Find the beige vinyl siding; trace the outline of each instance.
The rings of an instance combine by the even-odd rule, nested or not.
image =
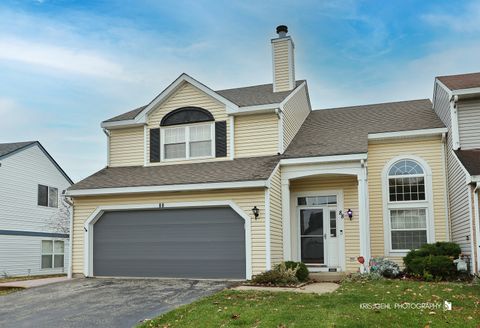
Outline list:
[[[110,151],[109,158],[109,166],[115,167],[120,166],[133,166],[144,165],[144,126],[139,127],[116,129],[110,130],[109,151]]]
[[[413,155],[422,158],[429,166],[432,172],[433,205],[434,231],[436,241],[443,241],[448,240],[447,231],[446,187],[445,168],[443,157],[444,146],[439,136],[438,138],[418,139],[409,139],[374,143],[370,143],[368,149],[368,177],[369,199],[371,252],[372,256],[389,256],[384,253],[385,249],[383,199],[382,195],[383,171],[389,161],[398,156],[406,156]],[[401,257],[388,257],[401,263],[402,261]]]
[[[285,150],[288,146],[297,133],[303,123],[310,112],[310,109],[308,97],[306,89],[306,84],[301,89],[296,92],[285,104],[283,110],[283,149]]]
[[[185,192],[170,192],[150,194],[104,196],[86,197],[74,197],[73,230],[73,273],[83,273],[83,251],[84,223],[97,207],[109,205],[119,205],[165,203],[213,201],[230,200],[234,202],[248,215],[252,218],[252,213],[251,209],[256,206],[260,209],[260,213],[265,213],[264,200],[264,189],[247,189],[243,190],[228,190]],[[259,220],[251,219],[252,241],[252,269],[254,275],[265,270],[265,225],[264,217],[260,216]]]
[[[270,193],[270,236],[271,262],[272,266],[279,263],[283,260],[283,239],[282,216],[281,191],[281,171],[279,166],[278,168],[272,176],[271,180]]]
[[[274,155],[278,153],[278,144],[279,120],[277,115],[273,113],[264,114],[244,115],[235,117],[235,135],[234,139],[235,145],[235,157],[252,157],[259,156]]]
[[[356,176],[335,176],[323,177],[319,177],[310,177],[291,181],[290,186],[291,193],[297,193],[315,191],[327,191],[342,190],[344,199],[343,204],[344,209],[338,210],[352,209],[354,216],[352,220],[345,218],[344,223],[345,257],[346,271],[351,272],[357,271],[359,265],[356,258],[360,255],[360,237],[359,233],[358,206],[358,182]],[[293,205],[291,217],[293,220],[297,220],[296,206]]]
[[[150,113],[148,117],[147,146],[147,159],[149,160],[150,141],[149,130],[155,128],[159,128],[162,118],[171,111],[183,107],[192,106],[204,108],[209,111],[214,117],[216,121],[226,121],[227,147],[227,158],[229,157],[230,151],[230,145],[229,141],[230,137],[230,122],[227,116],[225,105],[205,93],[196,87],[185,81],[184,84],[173,94]],[[161,165],[166,163],[152,163],[152,165]],[[173,164],[170,160],[167,164]],[[218,158],[221,160],[226,158]],[[212,161],[213,159],[208,160]]]
[[[291,89],[290,81],[289,62],[289,49],[291,41],[286,38],[284,40],[276,41],[272,43],[273,51],[274,68],[274,73],[275,91],[277,92],[286,91]],[[293,56],[293,48],[291,52]],[[290,61],[293,62],[293,60]]]
[[[434,110],[448,129],[446,146],[447,172],[448,179],[447,183],[448,193],[449,215],[450,227],[450,236],[451,240],[461,245],[462,253],[471,254],[471,245],[467,238],[470,234],[469,190],[466,184],[466,174],[458,160],[453,150],[453,144],[449,97],[448,92],[437,84],[435,85]]]
[[[469,149],[480,148],[480,100],[470,100],[468,101],[462,100],[457,103],[460,145],[461,149]]]

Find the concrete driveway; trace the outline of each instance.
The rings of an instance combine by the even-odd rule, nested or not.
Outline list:
[[[229,286],[230,282],[165,279],[78,279],[24,290],[4,296],[0,296],[0,327],[102,327],[130,327],[134,326],[144,319],[151,318],[168,311],[180,305],[192,302],[202,297],[212,294]]]

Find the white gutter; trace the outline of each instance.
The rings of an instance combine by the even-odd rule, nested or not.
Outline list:
[[[72,258],[73,254],[73,211],[74,209],[73,204],[64,194],[64,198],[65,202],[69,205],[69,214],[70,218],[69,227],[69,262],[68,271],[67,275],[68,279],[71,279],[73,274],[73,262]]]
[[[94,189],[67,190],[65,196],[79,196],[102,195],[122,194],[129,193],[142,193],[165,192],[188,191],[201,190],[226,189],[253,188],[258,188],[267,187],[268,181],[266,180],[255,180],[253,181],[225,182],[213,183],[184,184],[178,185],[143,186],[135,187],[102,188]]]
[[[392,132],[376,133],[368,133],[368,140],[379,140],[395,138],[423,137],[428,136],[440,135],[448,132],[448,128],[434,128],[430,129],[413,130],[403,131]]]
[[[473,88],[463,89],[453,90],[452,93],[454,95],[466,95],[480,93],[480,87],[476,87],[478,88]]]
[[[131,120],[127,120],[108,122],[103,122],[101,123],[101,127],[105,129],[125,128],[132,127],[136,127],[145,125],[145,123],[143,122],[139,122],[133,119]]]
[[[302,158],[284,159],[280,160],[280,164],[284,166],[293,165],[324,163],[332,162],[347,161],[359,161],[367,159],[367,153],[359,153],[361,154],[338,155],[328,156],[312,157]]]

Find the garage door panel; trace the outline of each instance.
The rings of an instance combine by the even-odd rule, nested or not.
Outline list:
[[[94,275],[101,276],[171,277],[194,278],[228,278],[245,279],[245,241],[244,220],[230,208],[205,208],[203,209],[171,209],[113,212],[105,213],[97,222],[94,227]]]

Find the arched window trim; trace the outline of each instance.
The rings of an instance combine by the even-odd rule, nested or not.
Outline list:
[[[388,171],[388,175],[391,177],[395,177],[412,176],[423,176],[425,175],[425,171],[420,163],[411,159],[408,159],[404,158],[395,162],[389,167]],[[421,173],[417,173],[397,174],[391,174],[392,169],[396,166],[395,165],[401,162],[406,162],[408,161],[413,162],[423,171]]]
[[[396,250],[392,249],[391,230],[391,225],[390,210],[401,209],[407,210],[410,209],[417,209],[421,208],[426,210],[426,220],[427,242],[430,243],[435,242],[433,200],[432,171],[427,162],[421,157],[414,155],[402,155],[393,158],[385,164],[382,173],[382,188],[383,210],[384,242],[385,256],[404,256],[409,250]],[[414,177],[415,176],[423,176],[425,180],[425,200],[403,201],[390,201],[389,192],[389,178],[410,177]],[[411,160],[417,162],[423,170],[424,174],[391,176],[389,174],[391,167],[400,160]]]
[[[164,116],[161,121],[160,124],[161,127],[167,126],[171,126],[187,124],[199,123],[204,122],[210,122],[215,120],[211,112],[203,108],[194,106],[185,106],[187,107],[182,107],[171,111]],[[192,117],[188,117],[180,120],[175,121],[175,116],[180,115],[185,112],[189,112],[193,114]]]

